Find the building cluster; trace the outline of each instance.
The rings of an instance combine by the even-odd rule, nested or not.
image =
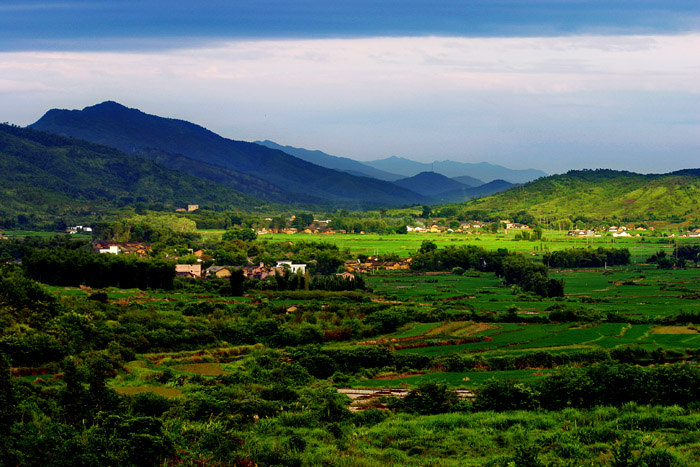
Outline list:
[[[494,222],[487,222],[471,221],[469,222],[461,223],[458,227],[454,228],[434,223],[428,227],[416,226],[407,226],[407,232],[426,233],[459,233],[474,234],[478,233],[483,229],[489,228]],[[507,220],[497,221],[496,224],[501,225],[505,228],[506,232],[509,230],[532,230],[529,226],[525,224],[511,222]]]
[[[150,244],[138,242],[124,242],[102,241],[93,242],[93,248],[96,253],[121,254],[132,254],[141,257],[148,257],[152,249]]]
[[[363,260],[358,259],[345,262],[345,267],[348,273],[372,273],[381,270],[405,270],[410,269],[411,258],[402,259],[397,261],[385,261],[381,260],[377,257],[370,257],[362,261]]]
[[[93,230],[92,228],[88,226],[76,225],[77,226],[66,227],[66,232],[70,234],[77,234],[79,233],[92,234]]]
[[[261,280],[274,275],[278,273],[283,274],[287,269],[293,274],[299,272],[304,275],[306,271],[306,264],[297,264],[290,261],[277,261],[276,266],[268,267],[262,262],[257,265],[249,265],[241,267],[244,277],[251,279],[256,279]],[[200,262],[196,264],[176,264],[176,275],[180,277],[200,278],[204,277],[209,278],[227,278],[231,276],[232,272],[238,266],[211,266],[203,271]]]

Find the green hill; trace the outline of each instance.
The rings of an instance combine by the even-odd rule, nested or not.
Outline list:
[[[559,219],[589,219],[635,221],[696,222],[700,217],[700,169],[691,169],[665,174],[639,174],[630,172],[599,169],[572,171],[539,179],[518,187],[484,198],[468,201],[464,206],[467,211],[505,217],[524,211],[538,218]]]
[[[127,155],[116,149],[87,142],[14,126],[0,125],[0,220],[6,224],[8,220],[34,218],[47,220],[65,217],[74,218],[82,213],[97,214],[114,211],[124,206],[140,203],[148,207],[168,209],[194,204],[223,207],[254,207],[261,202],[227,187],[173,170],[146,159]]]

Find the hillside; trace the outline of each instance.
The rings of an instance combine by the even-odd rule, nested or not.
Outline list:
[[[191,159],[181,155],[173,155],[157,149],[145,149],[133,155],[153,160],[159,164],[172,169],[189,174],[196,177],[211,181],[246,194],[256,199],[273,203],[289,204],[292,199],[299,203],[322,205],[327,204],[327,200],[298,193],[294,194],[257,177],[226,169],[222,167]]]
[[[450,190],[437,195],[436,197],[440,202],[447,203],[462,202],[470,199],[489,196],[512,188],[517,185],[503,180],[493,180],[491,182],[474,187],[468,187],[465,189]]]
[[[434,197],[448,191],[452,191],[467,190],[467,186],[436,172],[427,172],[427,171],[408,178],[404,178],[393,182],[400,186],[430,197]]]
[[[0,217],[7,219],[20,215],[29,216],[51,217],[74,214],[81,212],[101,212],[136,203],[172,208],[185,206],[190,204],[252,207],[261,202],[229,188],[164,167],[152,161],[127,155],[116,149],[79,140],[67,138],[34,130],[0,124]]]
[[[313,164],[283,152],[252,143],[226,139],[200,126],[181,120],[169,119],[147,114],[135,109],[131,109],[114,102],[105,102],[82,110],[50,110],[40,120],[33,124],[33,128],[82,139],[115,147],[129,153],[137,154],[147,149],[155,149],[171,154],[178,154],[191,159],[260,178],[290,192],[324,198],[329,201],[355,202],[357,206],[402,205],[429,201],[422,196],[387,182],[364,177],[359,177]]]
[[[544,171],[533,169],[517,170],[484,162],[478,163],[466,163],[447,160],[443,161],[435,161],[431,163],[422,163],[399,157],[393,156],[386,159],[364,162],[364,164],[389,172],[411,177],[421,172],[432,171],[439,173],[451,178],[462,176],[468,176],[485,181],[490,181],[501,179],[513,183],[525,183],[547,175]]]
[[[263,141],[256,141],[256,143],[272,149],[276,149],[317,165],[324,167],[349,173],[355,175],[369,177],[387,181],[393,181],[401,179],[401,175],[389,173],[364,164],[358,161],[345,157],[334,156],[318,150],[311,150],[289,146],[283,146],[268,140]]]
[[[655,220],[673,222],[690,221],[696,224],[700,218],[700,169],[691,169],[665,174],[654,174],[644,175],[630,172],[609,170],[594,170],[572,171],[565,174],[546,177],[486,198],[471,201],[465,204],[466,210],[506,216],[519,211],[526,211],[540,218],[558,219],[571,218],[641,221],[651,221]]]

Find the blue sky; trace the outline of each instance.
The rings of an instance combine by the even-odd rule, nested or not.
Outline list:
[[[25,125],[34,122],[49,108],[80,108],[109,99],[154,114],[193,121],[229,138],[248,140],[266,139],[362,160],[399,156],[427,162],[448,159],[470,162],[486,161],[516,168],[537,168],[553,173],[570,169],[606,167],[644,172],[663,172],[700,165],[700,3],[696,1],[520,1],[332,0],[182,1],[2,1],[0,9],[0,120]]]

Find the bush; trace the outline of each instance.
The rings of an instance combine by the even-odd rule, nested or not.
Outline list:
[[[535,409],[539,404],[539,393],[533,389],[530,385],[510,380],[499,380],[491,379],[482,388],[478,390],[473,406],[475,410],[488,411],[529,410]]]

